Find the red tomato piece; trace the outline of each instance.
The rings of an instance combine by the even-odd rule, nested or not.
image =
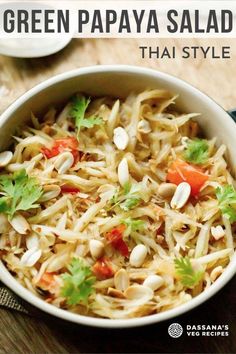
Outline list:
[[[80,192],[80,190],[78,188],[65,185],[64,185],[62,186],[61,187],[61,192],[64,193],[76,194]]]
[[[70,151],[72,154],[74,158],[74,159],[76,163],[79,156],[79,153],[78,148],[79,144],[76,138],[74,137],[66,137],[68,138],[59,139],[55,139],[53,145],[51,149],[46,148],[42,148],[41,150],[44,155],[48,158],[50,158],[54,157],[63,152],[66,150]]]
[[[96,277],[100,280],[108,279],[109,278],[113,277],[114,273],[114,270],[113,270],[109,259],[105,257],[101,257],[101,258],[97,260],[95,264],[93,265],[92,270]]]
[[[44,290],[46,290],[50,292],[53,292],[57,286],[57,284],[53,276],[57,274],[55,272],[49,273],[51,272],[45,272],[42,276],[37,284],[38,286]]]
[[[114,249],[115,249],[120,252],[123,256],[127,257],[129,254],[129,250],[127,245],[123,239],[123,232],[125,231],[126,227],[126,226],[122,224],[116,227],[106,234],[106,237]]]
[[[177,160],[173,162],[168,171],[167,177],[167,181],[168,181],[177,185],[181,183],[182,182],[187,182],[191,187],[191,194],[192,196],[196,196],[198,195],[200,190],[205,183],[208,179],[209,177],[205,174],[201,168],[193,166],[193,165],[187,163],[187,162],[181,160]]]
[[[58,155],[59,153],[58,149],[57,149],[53,147],[52,149],[45,148],[41,148],[41,151],[45,156],[46,157],[49,159]]]

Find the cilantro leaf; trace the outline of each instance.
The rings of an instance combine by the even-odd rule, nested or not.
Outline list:
[[[117,189],[110,200],[110,202],[113,206],[119,204],[119,189]]]
[[[7,213],[8,207],[8,202],[7,204],[8,198],[6,197],[1,197],[0,200],[0,212],[5,213]]]
[[[130,191],[132,187],[132,184],[130,182],[126,182],[123,187],[124,194],[127,195]]]
[[[73,258],[71,262],[68,267],[69,273],[65,273],[61,275],[64,282],[63,286],[61,289],[61,296],[65,297],[68,305],[75,305],[81,303],[86,305],[89,297],[94,291],[93,286],[96,278],[92,274],[92,272],[88,266],[84,263],[83,259]]]
[[[120,204],[120,208],[125,211],[129,211],[140,203],[141,199],[139,194],[141,190],[141,187],[138,183],[134,184],[126,183],[123,188],[124,188],[124,198],[125,200]]]
[[[86,99],[83,95],[82,97],[75,97],[72,103],[71,113],[70,111],[71,117],[75,120],[75,124],[77,129],[77,133],[79,133],[81,128],[83,127],[87,128],[91,128],[96,125],[100,125],[103,124],[103,119],[99,117],[91,116],[93,117],[85,117],[85,113],[90,103],[90,98]]]
[[[191,263],[189,258],[187,257],[182,257],[174,260],[176,272],[180,277],[180,279],[183,285],[190,288],[193,287],[198,284],[201,279],[202,279],[204,272],[202,271],[194,271],[194,270]]]
[[[0,211],[5,213],[12,217],[16,211],[21,210],[23,211],[38,207],[40,205],[35,203],[40,197],[43,193],[42,188],[38,183],[37,179],[32,177],[28,176],[25,169],[16,172],[11,175],[0,175],[0,191],[3,195],[0,199]]]
[[[140,198],[136,198],[132,197],[133,198],[127,198],[124,202],[120,204],[121,209],[125,211],[128,211],[132,209],[138,205],[140,201]]]
[[[184,153],[184,159],[189,162],[195,164],[202,164],[206,163],[209,156],[209,147],[207,141],[204,139],[195,139],[193,140],[189,140],[189,142],[187,142],[187,148]]]
[[[131,210],[131,209],[140,204],[140,203],[142,199],[141,195],[142,189],[142,185],[139,183],[132,184],[128,182],[123,186],[123,190],[117,190],[114,194],[112,198],[111,197],[110,202],[112,205],[111,209],[112,208],[118,205],[122,210],[127,211]]]
[[[127,217],[129,218],[123,219],[122,218],[121,223],[126,225],[127,228],[126,229],[125,234],[128,235],[132,233],[133,232],[135,232],[143,230],[145,226],[145,222],[143,220],[139,219],[132,219],[131,217]]]
[[[221,208],[222,213],[228,220],[229,218],[230,223],[232,223],[236,221],[236,210],[233,208],[229,206],[225,206]]]
[[[224,216],[229,219],[230,222],[232,223],[236,221],[236,192],[233,186],[231,185],[224,185],[226,186],[218,187],[216,190],[216,196],[218,200],[219,203],[219,207],[223,215]]]
[[[83,124],[82,126],[87,128],[91,128],[95,125],[99,125],[103,124],[103,122],[102,118],[98,117],[91,117],[83,119],[82,124]]]

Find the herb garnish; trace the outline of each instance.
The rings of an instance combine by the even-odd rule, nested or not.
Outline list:
[[[193,287],[198,284],[201,279],[202,279],[204,272],[202,271],[195,271],[193,268],[189,258],[187,257],[182,257],[174,260],[176,272],[180,277],[180,279],[183,285],[190,288]]]
[[[71,111],[70,113],[72,118],[75,120],[75,124],[77,129],[77,134],[79,134],[81,128],[83,127],[87,128],[91,128],[96,125],[100,125],[103,124],[103,119],[99,117],[94,116],[85,118],[85,113],[90,103],[90,98],[87,99],[83,96],[80,97],[75,97],[72,102],[72,106]]]
[[[133,184],[129,183],[126,183],[124,186],[124,201],[120,203],[120,208],[125,211],[128,211],[135,207],[140,203],[141,199],[140,197],[141,185],[137,183]]]
[[[42,188],[39,184],[36,178],[28,176],[25,169],[16,172],[11,175],[0,175],[0,193],[4,195],[0,199],[0,212],[6,213],[11,217],[19,210],[25,211],[34,208],[36,208],[40,205],[34,203],[39,199],[43,192]]]
[[[232,223],[236,221],[236,192],[233,186],[231,185],[224,185],[226,186],[218,187],[216,190],[216,196],[218,200],[219,203],[219,207],[223,215],[224,216],[229,219],[230,222]]]
[[[91,269],[85,263],[82,259],[77,258],[73,258],[71,262],[68,266],[69,273],[65,273],[61,275],[64,282],[64,284],[61,290],[61,295],[66,298],[67,305],[75,305],[81,303],[86,305],[88,301],[89,296],[93,293],[94,289],[93,290],[93,285],[96,279],[93,275]]]
[[[139,219],[134,219],[130,217],[129,217],[125,219],[120,220],[122,221],[120,222],[125,225],[126,225],[126,227],[125,234],[128,235],[132,233],[133,232],[135,232],[143,230],[145,226],[145,222],[143,220]]]
[[[189,140],[187,143],[187,147],[185,151],[183,156],[185,160],[191,163],[196,164],[203,164],[207,162],[209,154],[209,147],[207,141],[204,139],[195,139],[193,140]]]

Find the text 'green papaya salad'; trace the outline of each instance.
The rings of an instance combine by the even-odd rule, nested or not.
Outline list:
[[[71,100],[60,113],[52,107],[41,120],[32,115],[32,125],[24,128],[18,136],[14,136],[15,145],[12,151],[5,151],[0,154],[0,245],[1,259],[9,270],[22,285],[47,302],[61,308],[84,315],[115,319],[138,317],[158,313],[178,306],[188,301],[210,287],[222,273],[229,262],[235,248],[236,200],[235,182],[228,169],[224,157],[226,146],[216,146],[216,138],[207,141],[200,135],[198,123],[194,121],[195,113],[184,114],[174,111],[175,97],[166,91],[157,89],[130,96],[125,100],[115,100],[108,97],[93,99],[79,94]]]

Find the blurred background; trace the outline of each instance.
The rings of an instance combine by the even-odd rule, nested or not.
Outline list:
[[[73,39],[66,48],[56,54],[47,57],[34,59],[20,59],[0,56],[0,111],[2,112],[9,104],[26,91],[38,83],[42,82],[53,75],[77,68],[85,66],[105,64],[126,64],[144,66],[169,73],[187,81],[206,93],[220,104],[226,109],[233,108],[236,104],[235,82],[236,68],[235,64],[236,54],[235,39],[133,39]],[[181,59],[181,48],[184,46],[214,46],[217,52],[221,51],[221,46],[231,46],[231,59],[203,59],[202,55],[195,59],[191,58],[187,59]],[[155,49],[158,46],[163,49],[166,45],[169,48],[176,47],[177,59],[170,59],[166,58],[162,59],[142,59],[139,46],[151,46]]]

